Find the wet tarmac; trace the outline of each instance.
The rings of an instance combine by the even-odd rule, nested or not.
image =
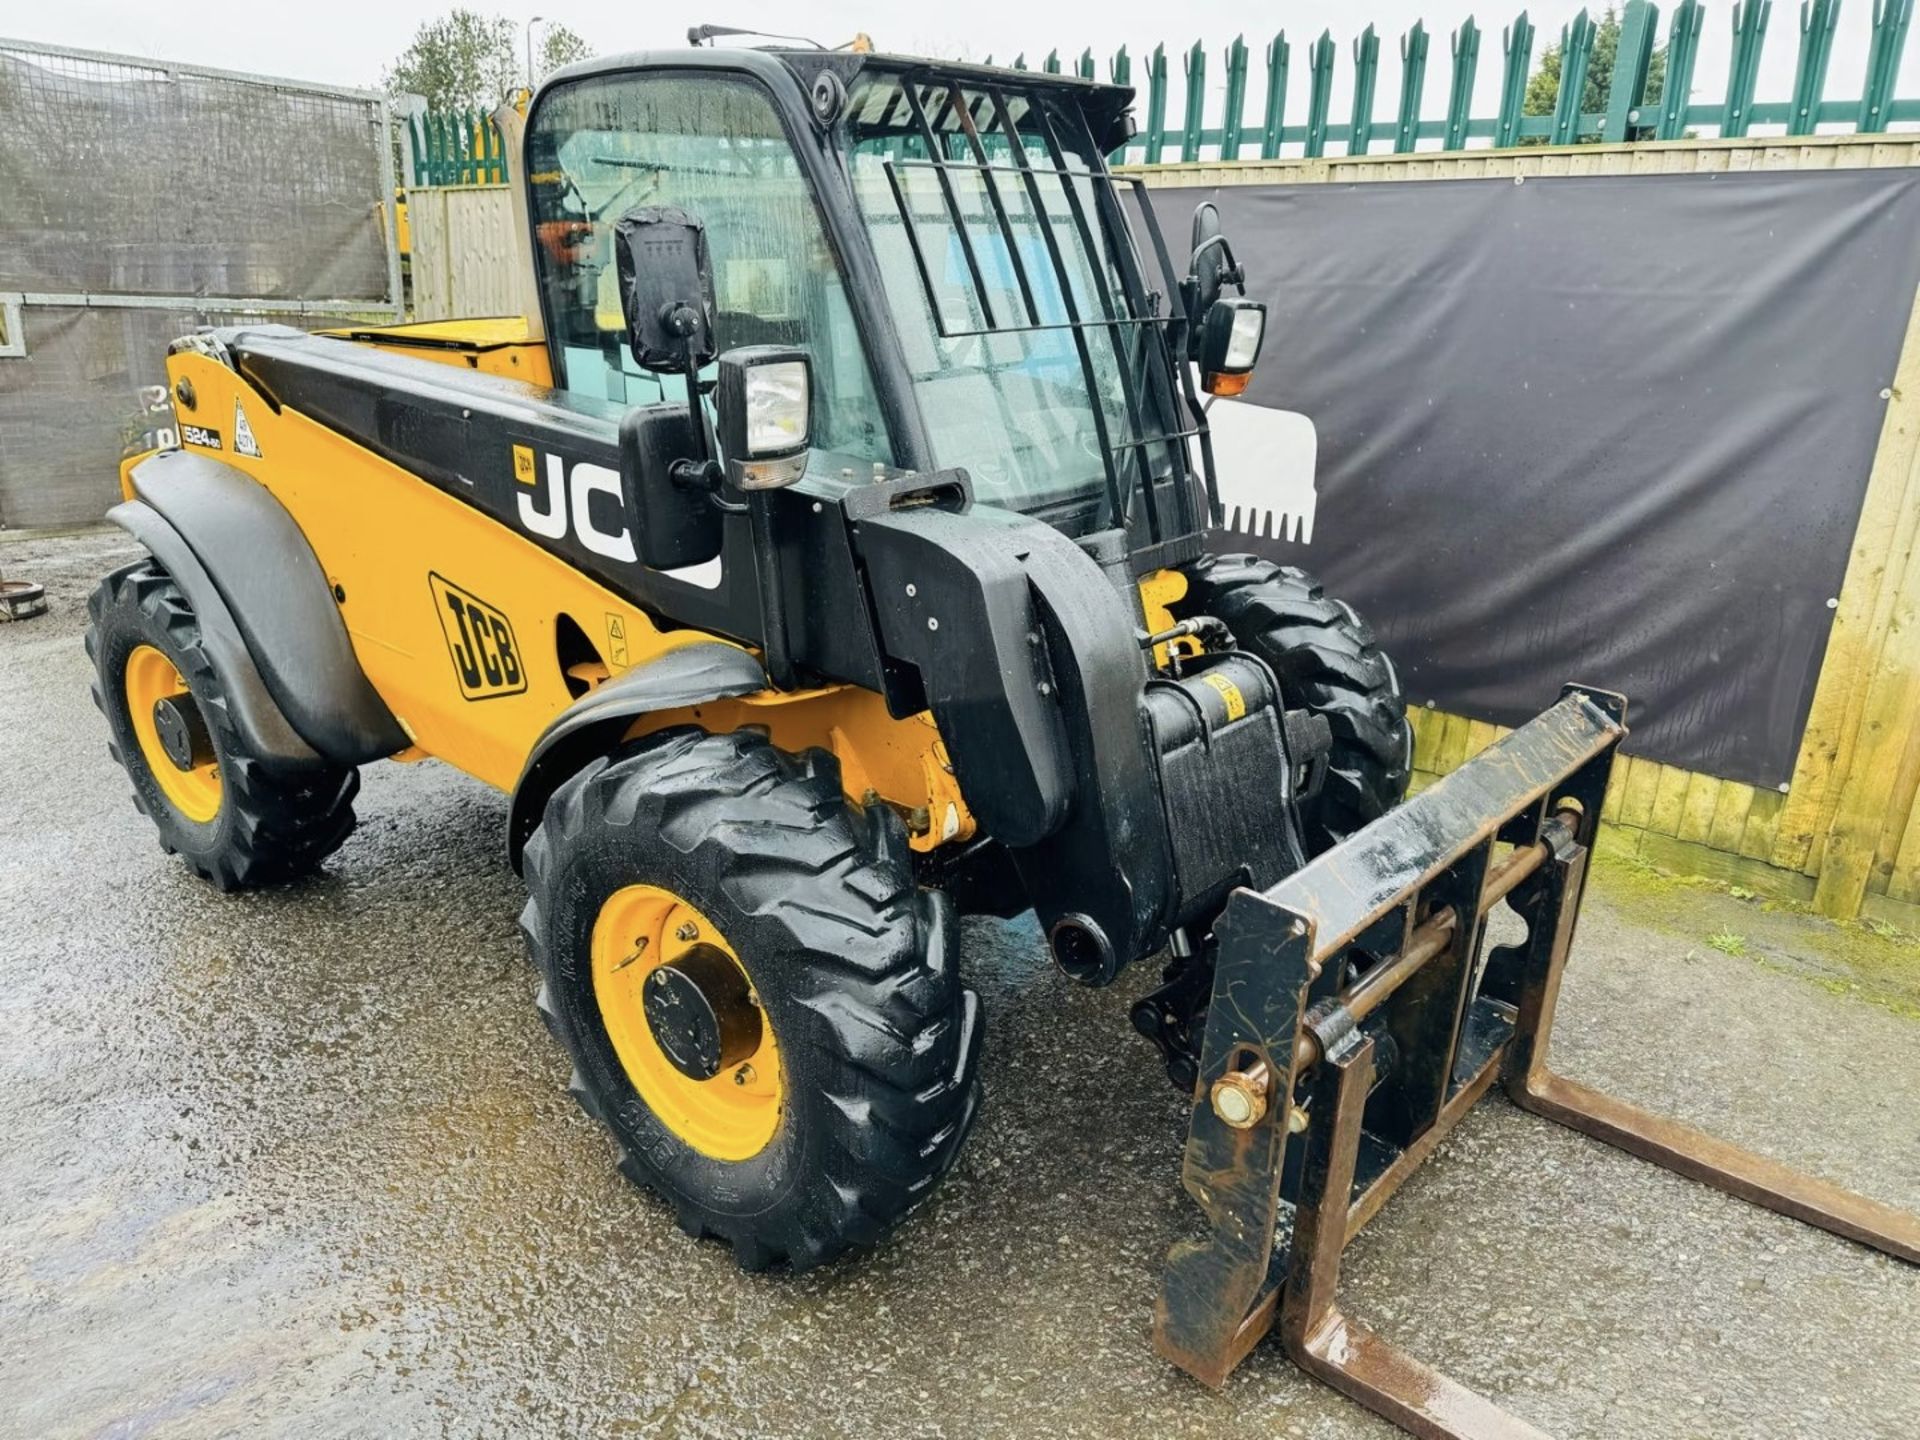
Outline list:
[[[1198,1219],[1177,1183],[1183,1108],[1125,1014],[1151,967],[1098,994],[1054,974],[1029,923],[968,922],[966,958],[987,1010],[986,1108],[947,1186],[877,1254],[803,1277],[742,1275],[614,1173],[608,1144],[565,1095],[566,1064],[540,1024],[514,918],[523,897],[502,856],[503,799],[442,766],[377,766],[366,773],[359,830],[318,879],[275,892],[225,898],[162,853],[107,753],[79,640],[93,578],[134,551],[121,537],[96,533],[0,544],[0,567],[47,584],[54,613],[0,635],[0,1435],[21,1436],[399,1435],[1333,1437],[1395,1433],[1262,1349],[1215,1395],[1155,1359],[1147,1330],[1161,1257]],[[1743,1205],[1494,1101],[1483,1105],[1349,1251],[1343,1296],[1352,1313],[1534,1424],[1561,1436],[1913,1436],[1920,1404],[1920,1271]],[[1603,868],[1562,1002],[1557,1052],[1564,1069],[1903,1207],[1920,1207],[1920,1022],[1851,993],[1822,969],[1825,926],[1699,891],[1655,904]],[[1703,941],[1750,913],[1755,954],[1729,957]]]

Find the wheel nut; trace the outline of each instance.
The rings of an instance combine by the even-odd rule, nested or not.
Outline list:
[[[682,922],[676,931],[676,938],[683,942],[690,942],[696,939],[699,933],[697,925],[693,921]]]
[[[1249,1129],[1258,1124],[1267,1113],[1271,1083],[1270,1071],[1263,1060],[1247,1068],[1229,1071],[1214,1082],[1210,1090],[1211,1105],[1217,1117],[1232,1129]]]
[[[753,1083],[756,1077],[751,1064],[743,1064],[734,1072],[734,1083],[739,1086],[743,1086]]]

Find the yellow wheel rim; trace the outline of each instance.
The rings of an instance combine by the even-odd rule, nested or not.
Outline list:
[[[124,671],[124,689],[130,718],[145,764],[171,805],[190,822],[208,824],[219,812],[223,794],[216,758],[185,769],[179,768],[161,740],[154,713],[158,702],[173,700],[193,704],[185,679],[171,659],[154,646],[142,644],[129,654]]]
[[[783,1077],[771,1022],[761,1013],[757,1046],[741,1061],[725,1065],[711,1079],[698,1079],[676,1066],[659,1043],[644,1008],[646,987],[659,967],[683,961],[695,950],[719,951],[737,969],[751,992],[751,981],[732,946],[699,910],[663,888],[639,883],[617,891],[603,904],[594,926],[591,949],[594,992],[604,1027],[620,1062],[643,1102],[672,1133],[701,1154],[724,1161],[742,1161],[761,1152],[778,1129],[782,1105]]]

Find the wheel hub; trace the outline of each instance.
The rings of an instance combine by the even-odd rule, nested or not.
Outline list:
[[[154,727],[164,753],[178,770],[187,772],[214,759],[212,744],[203,718],[188,693],[180,693],[157,700],[152,707]]]
[[[727,954],[713,946],[695,945],[673,960],[657,966],[648,974],[643,994],[643,1010],[652,1037],[672,1066],[689,1078],[705,1082],[743,1063],[760,1048],[764,1023],[741,969]]]

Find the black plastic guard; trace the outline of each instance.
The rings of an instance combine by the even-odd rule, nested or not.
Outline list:
[[[685,644],[618,675],[580,698],[549,725],[534,747],[512,796],[508,825],[509,858],[517,873],[525,844],[541,821],[548,800],[565,780],[596,757],[611,751],[635,720],[650,713],[755,693],[768,687],[768,677],[759,660],[750,652],[722,642],[704,641]]]
[[[193,552],[223,600],[269,693],[291,728],[327,761],[353,766],[402,751],[411,742],[362,671],[327,578],[299,526],[269,490],[230,465],[187,451],[166,451],[140,462],[131,472],[135,494],[172,527]]]
[[[1096,924],[1112,958],[1093,981],[1156,947],[1171,897],[1172,874],[1155,761],[1141,705],[1147,668],[1126,603],[1081,547],[1050,527],[1011,512],[976,506],[962,514],[927,508],[877,515],[857,522],[856,539],[888,659],[917,669],[968,802],[989,834],[1009,848],[1046,931],[1067,914]]]
[[[143,501],[122,502],[107,512],[107,519],[136,538],[183,591],[200,627],[202,642],[225,690],[234,722],[252,752],[284,769],[319,767],[322,757],[292,728],[269,692],[233,616],[212,579],[190,545],[166,519]]]

